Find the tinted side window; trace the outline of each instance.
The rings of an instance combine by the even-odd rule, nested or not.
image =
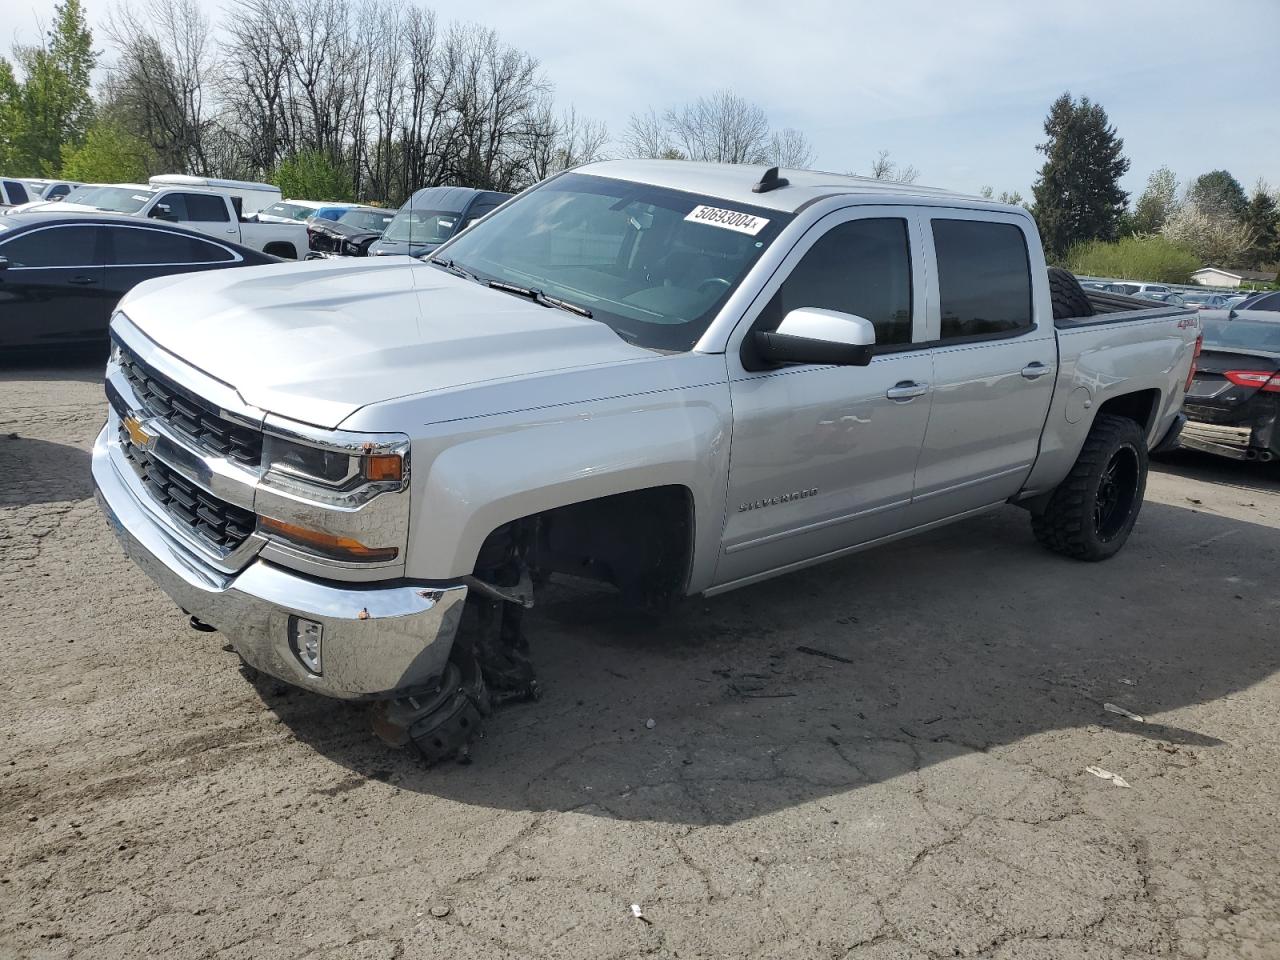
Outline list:
[[[8,202],[13,205],[23,204],[28,202],[28,197],[26,189],[21,183],[14,181],[4,181],[5,191],[8,197]]]
[[[174,221],[183,221],[188,219],[184,195],[169,193],[160,198],[150,212],[149,216],[156,219],[162,219]]]
[[[877,345],[911,343],[912,329],[911,265],[907,221],[899,218],[853,220],[833,227],[808,250],[761,313],[756,329],[775,329],[789,311],[802,307],[819,307],[865,317],[875,326]]]
[[[68,184],[58,184],[49,188],[43,199],[50,200],[59,197],[64,197],[70,192],[71,188]]]
[[[234,256],[223,247],[195,238],[172,232],[145,228],[119,227],[111,230],[112,250],[108,265],[149,265],[224,262],[232,260]]]
[[[97,228],[89,225],[81,226],[60,226],[38,230],[19,236],[0,244],[0,256],[7,257],[11,268],[28,268],[89,266],[97,264],[95,247]]]
[[[1023,232],[1012,224],[959,220],[932,220],[932,227],[938,264],[941,314],[941,336],[942,340],[1014,332],[1032,325],[1032,302],[1029,260]]]
[[[1274,294],[1261,298],[1251,305],[1251,309],[1276,311],[1280,311],[1280,294]]]
[[[195,222],[226,222],[230,220],[225,201],[221,197],[203,194],[186,194],[184,197],[187,215],[185,219]]]

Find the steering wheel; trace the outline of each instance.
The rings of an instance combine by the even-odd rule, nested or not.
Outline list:
[[[704,289],[714,285],[721,285],[724,289],[728,289],[732,285],[730,281],[724,278],[718,277],[712,277],[701,282],[696,289],[699,294],[703,293]]]

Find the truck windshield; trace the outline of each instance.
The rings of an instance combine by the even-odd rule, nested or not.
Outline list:
[[[94,207],[99,210],[129,214],[136,213],[151,198],[152,193],[144,189],[106,186],[107,187],[81,187],[70,192],[63,202],[71,203]]]
[[[692,348],[742,278],[793,216],[779,211],[632,182],[582,174],[564,174],[524,194],[437,251],[435,256],[480,278],[534,290],[590,311],[594,319],[606,323],[626,340],[654,349],[685,350]]]
[[[426,244],[438,244],[449,238],[452,234],[461,214],[453,211],[415,210],[403,209],[396,214],[383,235],[384,239],[396,241]]]

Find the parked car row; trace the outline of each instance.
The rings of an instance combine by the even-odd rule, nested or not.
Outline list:
[[[0,349],[26,347],[43,348],[105,341],[110,317],[119,298],[142,279],[302,259],[368,256],[375,245],[377,255],[425,255],[504,202],[511,194],[454,187],[429,188],[415,192],[399,211],[358,204],[282,199],[279,189],[269,184],[170,175],[153,177],[147,184],[81,184],[0,178],[2,197],[16,201],[0,218]],[[57,200],[41,199],[37,187],[46,193],[56,187],[66,187]]]
[[[0,217],[0,351],[18,347],[46,348],[105,341],[111,314],[120,298],[141,281],[171,275],[281,262],[276,258],[230,240],[217,239],[180,227],[113,213],[63,214],[55,208],[51,212],[36,211],[19,217]]]

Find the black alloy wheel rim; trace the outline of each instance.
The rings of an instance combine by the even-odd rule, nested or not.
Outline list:
[[[1139,465],[1137,453],[1132,447],[1123,446],[1112,455],[1100,477],[1095,497],[1094,514],[1094,528],[1099,541],[1106,542],[1112,540],[1123,530],[1132,511],[1136,500]]]

